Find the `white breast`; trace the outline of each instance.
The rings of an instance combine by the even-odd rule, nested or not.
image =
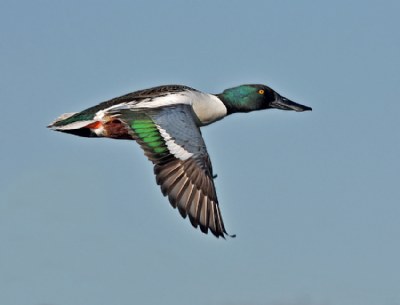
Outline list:
[[[221,100],[214,95],[197,91],[185,91],[176,93],[151,99],[141,101],[133,107],[142,108],[150,107],[150,108],[167,106],[177,104],[187,104],[192,105],[194,111],[199,120],[200,120],[201,126],[207,125],[221,119],[227,115],[227,110],[225,106]]]
[[[213,95],[205,93],[199,92],[190,92],[192,96],[191,95],[192,106],[195,113],[199,119],[202,125],[206,125],[214,122],[221,119],[227,115],[227,109],[221,100],[217,97]]]

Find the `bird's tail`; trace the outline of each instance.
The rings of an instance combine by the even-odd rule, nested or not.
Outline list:
[[[98,137],[98,134],[93,131],[100,127],[101,123],[95,120],[82,117],[80,113],[66,113],[63,114],[46,127],[51,128],[49,129],[84,137]]]

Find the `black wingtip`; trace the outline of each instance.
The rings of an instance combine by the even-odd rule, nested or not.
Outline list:
[[[224,239],[226,235],[227,237],[231,238],[236,238],[236,234],[229,234],[226,232],[224,232]]]
[[[222,232],[215,232],[210,229],[210,231],[216,238],[220,238],[220,237],[224,239],[225,241],[226,239],[226,237],[232,238],[236,238],[236,234],[228,234],[225,230]]]

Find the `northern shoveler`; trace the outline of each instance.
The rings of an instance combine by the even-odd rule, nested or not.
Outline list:
[[[167,196],[172,206],[178,209],[183,218],[189,217],[191,224],[206,234],[209,230],[217,237],[224,237],[228,235],[225,229],[219,206],[214,183],[214,177],[210,158],[200,131],[200,127],[210,124],[236,112],[248,112],[258,110],[274,108],[284,110],[305,111],[312,110],[311,108],[294,102],[280,95],[268,86],[257,84],[250,84],[227,89],[219,94],[208,94],[186,86],[178,85],[166,85],[138,91],[121,96],[104,102],[80,112],[64,114],[53,122],[48,127],[54,130],[85,137],[103,137],[134,140],[139,143],[148,159],[153,162],[157,184],[161,186],[162,193]]]

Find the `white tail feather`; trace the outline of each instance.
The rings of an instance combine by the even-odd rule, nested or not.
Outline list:
[[[71,113],[65,113],[61,115],[48,125],[48,127],[53,127],[54,124],[60,121],[68,118],[74,115],[75,114],[77,113],[75,112]]]
[[[67,113],[63,114],[60,116],[49,125],[48,127],[53,129],[56,130],[70,130],[83,128],[92,123],[96,122],[96,120],[89,120],[72,122],[72,123],[60,126],[53,126],[58,122],[64,120],[76,114],[76,112],[74,113]]]
[[[72,123],[61,126],[56,126],[50,125],[49,128],[51,128],[55,130],[70,130],[83,128],[92,123],[96,122],[96,120],[86,120],[84,121],[80,121],[72,122]]]

